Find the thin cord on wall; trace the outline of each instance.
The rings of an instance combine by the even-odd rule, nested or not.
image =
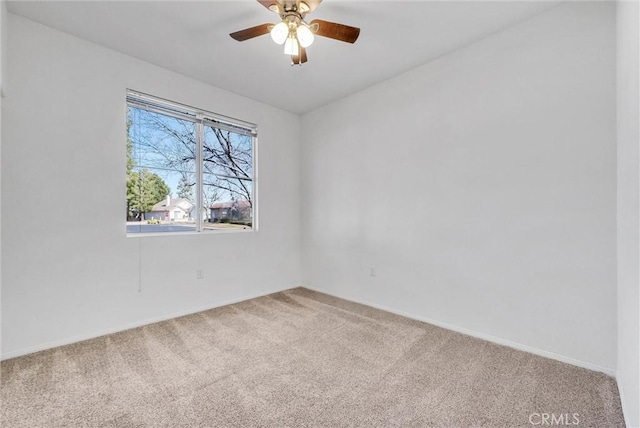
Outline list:
[[[138,292],[141,293],[142,291],[142,239],[138,239],[139,245],[139,261],[138,265],[139,269],[139,277]]]

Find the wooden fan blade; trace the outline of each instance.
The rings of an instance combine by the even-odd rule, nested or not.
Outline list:
[[[325,21],[316,19],[310,22],[310,26],[315,27],[317,24],[317,30],[315,30],[315,34],[325,37],[349,43],[354,43],[357,39],[360,32],[359,28],[348,26],[341,24]]]
[[[264,35],[269,33],[271,28],[272,24],[262,24],[257,26],[241,30],[230,34],[232,38],[238,41],[243,41],[260,36]]]
[[[300,65],[307,62],[308,60],[306,50],[305,48],[300,46],[300,55],[293,55],[291,56],[292,62],[292,64],[296,65]]]

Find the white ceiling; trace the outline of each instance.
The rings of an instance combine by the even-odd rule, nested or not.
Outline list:
[[[326,0],[308,17],[343,23],[361,28],[360,39],[353,45],[319,37],[308,50],[309,62],[301,66],[291,66],[288,58],[268,35],[240,43],[228,37],[230,32],[264,23],[277,21],[279,17],[253,0],[211,1],[49,1],[9,1],[9,11],[71,34],[222,88],[295,113],[303,113],[404,72],[556,6],[557,2],[517,1],[382,1]]]

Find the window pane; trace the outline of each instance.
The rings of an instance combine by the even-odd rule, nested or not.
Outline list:
[[[253,218],[253,139],[248,136],[212,127],[206,125],[204,133],[203,156],[203,206],[208,210],[203,230],[231,229],[245,229],[252,228]]]

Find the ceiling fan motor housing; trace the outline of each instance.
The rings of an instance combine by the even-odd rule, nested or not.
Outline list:
[[[277,13],[282,14],[280,13],[296,12],[302,15],[306,14],[311,9],[307,3],[302,1],[298,5],[296,1],[290,1],[286,0],[281,3],[275,3],[269,6],[269,9]]]

